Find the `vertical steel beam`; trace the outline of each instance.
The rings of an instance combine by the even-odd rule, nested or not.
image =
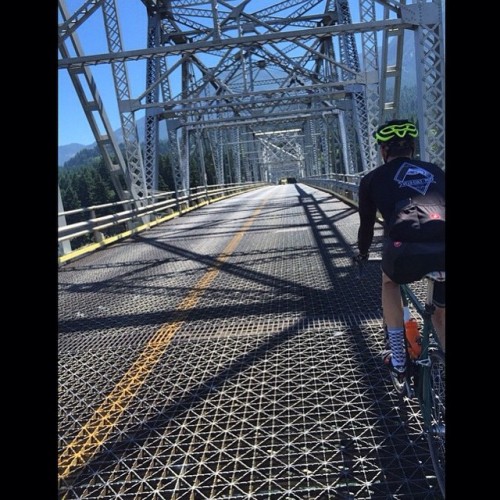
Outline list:
[[[59,256],[64,255],[72,251],[71,244],[71,240],[65,240],[59,243]],[[64,213],[64,208],[62,198],[59,185],[58,186],[58,213]],[[65,215],[58,215],[58,227],[60,228],[66,226],[67,224]]]
[[[354,134],[348,136],[350,153],[350,172],[355,173],[360,170],[358,166],[358,159],[361,160],[361,170],[367,170],[369,165],[369,153],[370,145],[367,140],[368,132],[368,122],[365,98],[365,89],[359,84],[349,86],[352,93],[352,112],[349,118],[350,128]],[[360,70],[359,57],[355,39],[353,33],[348,33],[340,36],[340,57],[342,62],[347,66],[355,71],[359,74]],[[351,24],[352,22],[350,9],[348,0],[337,0],[336,4],[338,12],[339,24]],[[348,76],[344,69],[342,78],[347,80]]]
[[[248,182],[253,180],[252,175],[251,169],[250,148],[250,144],[248,140],[242,140],[241,143],[242,165],[243,169],[242,174],[244,181]],[[245,127],[241,133],[242,138],[249,136],[248,131]]]
[[[130,91],[127,71],[125,62],[117,61],[111,62],[114,83],[116,92],[125,148],[125,153],[131,185],[130,188],[133,199],[139,200],[139,205],[144,205],[147,203],[140,199],[148,195],[141,151],[134,114],[130,109]],[[120,29],[115,0],[104,0],[103,5],[103,13],[109,53],[123,52]]]
[[[190,187],[189,149],[189,131],[185,127],[181,127],[178,137],[178,143],[179,157],[178,168],[175,177],[177,187],[176,189],[186,195]]]
[[[196,144],[198,155],[199,160],[200,176],[206,192],[207,189],[207,178],[205,160],[205,155],[201,133],[199,127],[196,131]]]
[[[144,167],[147,190],[155,193],[158,189],[158,156],[159,130],[158,115],[153,108],[146,108],[145,125],[145,144]],[[160,70],[160,62],[158,57],[152,57],[147,60],[146,67],[146,88],[151,89],[146,96],[146,103],[151,104],[159,101],[159,89],[158,85],[152,86],[159,76]],[[161,25],[161,16],[157,13],[148,12],[147,48],[153,48],[160,45]]]
[[[305,136],[304,142],[305,146],[304,156],[305,164],[305,176],[308,177],[315,175],[316,172],[315,167],[315,154],[316,156],[314,141],[314,123],[312,118],[307,118],[304,126]]]
[[[231,128],[230,139],[232,147],[234,171],[235,173],[234,182],[241,183],[242,179],[241,170],[241,157],[240,134],[240,129],[241,128],[237,127],[232,129]]]
[[[215,169],[216,181],[217,184],[224,184],[223,152],[222,135],[221,129],[212,129],[208,132],[210,147],[213,159]]]
[[[424,160],[436,163],[444,169],[445,165],[445,97],[444,63],[443,13],[441,0],[426,1],[418,0],[416,4],[402,7],[402,19],[418,23],[415,35],[415,47],[417,62],[417,89],[418,119],[420,131],[420,157]]]
[[[327,174],[329,170],[329,162],[330,154],[328,136],[328,122],[325,116],[323,116],[319,123],[321,132],[320,136],[322,156],[321,169],[321,174]]]
[[[92,74],[88,67],[67,70],[69,75],[99,149],[111,178],[112,183],[119,198],[125,200],[130,198],[130,180],[126,164],[109,120]],[[68,37],[78,58],[85,55],[76,32],[70,30]],[[59,43],[59,49],[62,57],[68,58],[70,54],[65,38],[60,38]],[[67,23],[70,17],[64,0],[59,0],[59,9],[64,22]],[[104,128],[104,132],[101,128],[100,123]]]
[[[217,129],[217,139],[216,144],[214,149],[216,153],[217,159],[216,167],[217,181],[218,184],[225,184],[224,163],[225,165],[224,156],[224,151],[223,134],[222,129]]]
[[[379,74],[378,46],[376,32],[367,31],[361,33],[363,65],[367,80],[365,85],[366,107],[366,126],[364,142],[365,146],[367,161],[366,168],[371,169],[377,167],[377,154],[376,143],[372,135],[378,126],[380,113]],[[360,23],[369,23],[376,20],[375,9],[375,2],[372,0],[359,0],[360,18]]]
[[[352,152],[350,146],[352,142],[348,142],[346,129],[345,118],[346,113],[342,110],[339,114],[339,129],[342,148],[343,162],[344,168],[341,173],[353,174],[352,165]]]
[[[182,183],[180,181],[180,169],[179,148],[177,136],[178,134],[178,128],[179,124],[178,120],[167,120],[166,123],[167,127],[168,141],[168,151],[170,163],[174,180],[174,189],[176,193],[176,197],[179,198],[182,187]]]
[[[379,111],[380,123],[393,119],[400,118],[399,113],[403,58],[404,41],[405,33],[403,29],[398,28],[390,30],[384,30],[383,35],[381,51],[381,59],[380,100],[382,104]],[[383,14],[384,20],[388,19],[393,11],[385,4]],[[389,48],[394,46],[394,60],[389,63]],[[406,4],[406,0],[401,0],[401,4]]]

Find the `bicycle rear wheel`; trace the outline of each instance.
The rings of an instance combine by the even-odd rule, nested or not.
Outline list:
[[[429,428],[427,430],[427,437],[431,456],[434,468],[441,492],[445,497],[445,402],[445,361],[443,353],[437,350],[429,351],[430,365],[430,389],[431,403]]]

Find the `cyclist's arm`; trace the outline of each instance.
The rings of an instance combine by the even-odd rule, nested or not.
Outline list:
[[[377,213],[377,208],[370,196],[369,179],[365,177],[361,180],[359,190],[359,213],[360,223],[358,231],[358,249],[360,254],[364,255],[368,254],[374,235],[374,229]]]

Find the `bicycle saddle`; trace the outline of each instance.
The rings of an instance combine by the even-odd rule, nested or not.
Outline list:
[[[445,281],[445,271],[432,271],[434,272],[427,273],[425,276],[425,277],[430,279],[436,281],[440,282]]]

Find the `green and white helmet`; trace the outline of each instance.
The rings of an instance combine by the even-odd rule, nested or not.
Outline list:
[[[418,137],[418,131],[415,124],[407,120],[391,120],[381,126],[374,132],[373,136],[376,140],[378,144],[386,144],[391,145],[396,142],[402,143],[403,142],[413,144],[416,137]]]

